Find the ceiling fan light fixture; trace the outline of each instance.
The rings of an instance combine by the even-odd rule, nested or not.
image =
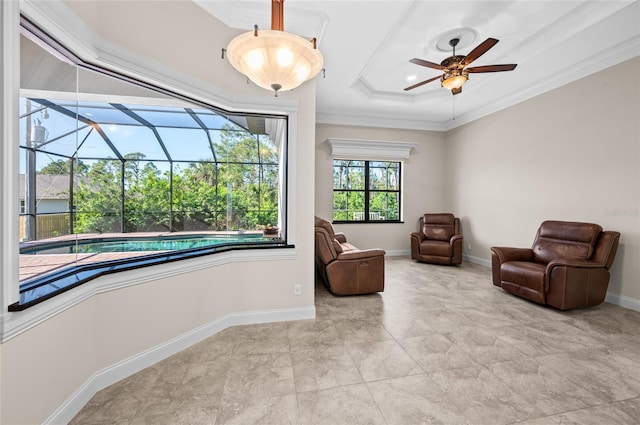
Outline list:
[[[284,91],[293,89],[317,75],[323,67],[323,59],[322,55],[315,45],[315,40],[309,41],[297,35],[283,31],[283,0],[272,0],[272,30],[256,30],[244,33],[231,40],[226,49],[228,60],[232,66],[258,86],[267,90]]]
[[[462,73],[458,72],[454,72],[449,74],[445,73],[442,77],[441,86],[449,90],[459,89],[465,84],[469,77],[463,71]]]

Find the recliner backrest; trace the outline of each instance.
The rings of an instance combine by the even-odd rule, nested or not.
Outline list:
[[[442,241],[448,241],[456,234],[455,221],[454,215],[449,213],[436,213],[438,214],[428,213],[429,214],[424,214],[420,221],[422,232],[427,239]]]
[[[620,236],[620,233],[615,231],[603,231],[600,236],[597,243],[592,257],[592,261],[602,264],[608,270],[611,268],[616,254]]]
[[[554,221],[545,221],[541,225],[537,233],[536,238],[532,247],[535,261],[546,264],[555,259],[572,260],[589,260],[593,255],[597,241],[602,231],[602,227],[596,224],[576,222]]]
[[[335,239],[335,233],[334,229],[332,225],[329,221],[317,216],[315,216],[315,227],[319,227],[325,229],[327,232],[330,239],[331,240]]]
[[[328,264],[337,258],[338,253],[335,250],[333,242],[325,228],[321,227],[315,227],[315,250],[316,256],[320,259],[323,264]]]

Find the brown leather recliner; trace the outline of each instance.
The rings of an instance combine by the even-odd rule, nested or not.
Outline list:
[[[620,236],[619,232],[602,230],[600,225],[589,223],[554,221],[546,221],[541,224],[531,249],[519,248],[492,247],[492,262],[493,284],[501,287],[506,291],[538,303],[550,305],[562,310],[598,305],[604,301],[610,276],[609,270],[614,260]]]
[[[315,221],[315,260],[316,268],[324,283],[333,294],[340,295],[366,294],[384,291],[384,259],[385,251],[381,249],[373,249],[361,250],[348,243],[343,233],[335,233],[332,224],[328,221],[316,216]]]
[[[462,247],[463,238],[460,228],[460,220],[452,214],[446,213],[439,213],[437,214],[424,214],[419,220],[419,231],[411,233],[411,258],[418,261],[430,263],[450,265],[461,264],[462,260]]]

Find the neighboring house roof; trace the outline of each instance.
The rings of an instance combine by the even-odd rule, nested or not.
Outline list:
[[[36,176],[36,199],[69,199],[69,189],[70,179],[68,175],[38,174]],[[25,199],[25,192],[26,182],[24,174],[20,174],[19,191],[19,199]],[[79,183],[81,181],[87,183],[89,179],[77,176],[74,177],[75,183]]]

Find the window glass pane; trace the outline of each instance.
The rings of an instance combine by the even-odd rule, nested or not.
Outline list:
[[[371,192],[369,200],[369,214],[371,220],[399,220],[399,194],[396,192]]]
[[[229,218],[229,229],[233,230],[242,229],[257,229],[259,225],[275,224],[273,223],[259,223],[260,213],[259,202],[261,189],[267,190],[267,187],[261,188],[259,176],[259,167],[256,165],[246,164],[237,164],[231,163],[224,166],[226,173],[225,178],[230,197],[231,207],[231,214]]]
[[[142,161],[139,155],[132,154],[127,156],[130,159],[125,162],[124,227],[124,232],[165,232],[170,230],[169,221],[170,202],[169,183],[168,176],[163,176],[153,162]]]
[[[120,110],[116,106],[107,103],[93,102],[78,102],[78,113],[80,117],[103,125],[114,124],[140,125],[140,123]],[[118,103],[114,105],[121,106]]]
[[[364,206],[365,192],[347,192],[347,216],[354,220],[364,220]]]
[[[190,128],[197,129],[201,128],[193,118],[182,108],[169,108],[171,107],[156,108],[159,110],[150,110],[153,108],[136,106],[135,108],[131,105],[125,105],[126,107],[131,109],[138,115],[148,122],[153,126],[160,127],[185,128]]]
[[[207,136],[204,130],[200,129],[168,128],[158,128],[158,132],[169,153],[170,157],[174,160],[187,161],[211,161],[213,156]]]
[[[78,144],[85,140],[89,134],[93,131],[92,127],[85,125],[81,125],[78,129],[65,135],[59,136],[56,138],[50,137],[47,143],[39,148],[40,151],[44,151],[63,156],[70,157],[76,155],[78,148]]]
[[[49,140],[57,138],[66,134],[74,134],[78,127],[75,117],[75,105],[69,101],[50,101],[46,99],[30,98],[22,98],[20,102],[21,116],[21,130],[23,131],[20,141],[22,146],[38,148],[48,145]],[[65,113],[47,106],[53,104],[62,103],[64,104],[59,109]]]
[[[349,219],[347,209],[347,192],[336,190],[333,195],[333,220],[338,220],[343,221]]]
[[[35,237],[37,240],[70,234],[70,219],[69,210],[71,180],[70,173],[71,164],[70,160],[41,152],[36,152],[36,172],[35,189],[36,233]]]
[[[225,218],[226,214],[226,206],[224,201],[226,194],[220,187],[222,182],[220,178],[220,167],[212,163],[185,163],[177,165],[174,169],[173,180],[173,231],[199,231],[212,230],[217,231],[226,230]]]
[[[112,159],[117,158],[115,147],[109,138],[106,138],[106,133],[100,132],[103,128],[99,127],[99,129],[94,129],[88,133],[85,138],[77,140],[77,151],[75,155],[79,158],[94,159]]]
[[[398,163],[388,162],[370,162],[369,179],[369,188],[372,190],[398,190]]]
[[[232,129],[243,130],[243,128],[239,126],[232,121],[221,115],[217,114],[212,111],[204,109],[195,108],[193,111],[204,124],[207,129],[214,129],[218,130],[224,127]]]
[[[107,136],[118,152],[123,156],[134,154],[142,154],[144,159],[157,160],[166,160],[168,159],[161,146],[160,143],[150,128],[142,126],[120,125],[107,125],[102,127]]]
[[[214,144],[215,149],[218,161],[223,162],[242,162],[255,163],[259,162],[258,143],[257,136],[251,134],[246,132],[233,131],[228,128],[225,128],[219,132],[219,139]]]
[[[259,225],[274,226],[278,225],[278,195],[279,191],[278,176],[278,165],[261,165],[259,172],[261,173],[260,178],[260,199],[258,219]]]
[[[75,187],[74,196],[75,217],[74,226],[74,233],[106,233],[122,231],[122,181],[121,162],[117,160],[84,160],[83,164],[87,167],[86,172],[82,174]]]
[[[334,163],[334,189],[343,189],[362,190],[365,188],[364,175],[365,172],[364,161],[346,161],[336,160]]]

